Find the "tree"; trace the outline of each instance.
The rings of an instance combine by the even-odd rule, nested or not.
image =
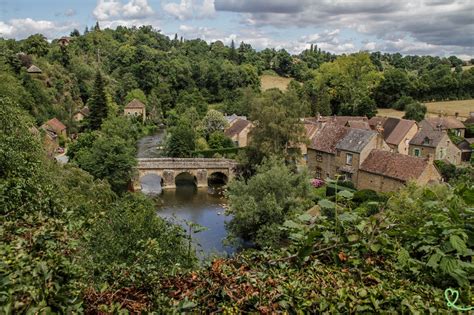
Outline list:
[[[107,117],[108,111],[107,100],[105,92],[104,81],[101,72],[97,71],[95,79],[93,93],[88,104],[90,111],[87,121],[88,128],[92,130],[96,130],[100,128],[103,120]]]
[[[106,179],[110,184],[112,188],[115,192],[126,192],[127,186],[133,175],[133,168],[136,164],[136,151],[135,147],[125,140],[117,136],[107,136],[101,135],[93,143],[92,147],[80,150],[75,155],[75,161],[79,167],[88,172],[96,178],[101,179]]]
[[[205,117],[204,117],[202,121],[202,125],[204,130],[204,132],[207,137],[213,133],[217,131],[221,131],[222,132],[228,125],[228,123],[226,119],[222,113],[218,111],[212,109],[207,112],[207,113]]]
[[[234,61],[232,62],[237,62],[237,53],[234,40],[232,39],[229,52],[229,60]]]
[[[414,120],[418,122],[424,119],[427,110],[426,106],[418,102],[414,102],[407,105],[405,109],[405,114],[403,118],[405,119],[409,119]]]
[[[136,99],[140,101],[144,104],[146,105],[147,103],[147,98],[144,92],[140,89],[136,88],[128,92],[125,98],[125,104],[127,104],[133,100],[134,99]]]
[[[222,131],[214,131],[214,132],[210,134],[208,142],[210,149],[217,149],[230,148],[234,147],[234,145],[231,139],[225,135]]]
[[[255,242],[259,247],[270,246],[278,246],[285,233],[279,228],[287,218],[311,207],[311,202],[308,197],[310,193],[310,181],[305,172],[299,173],[293,173],[281,160],[271,159],[258,168],[255,176],[246,181],[232,181],[229,187],[228,192],[230,207],[228,211],[233,217],[227,225],[232,235]]]
[[[386,70],[383,74],[384,76],[379,85],[375,90],[374,94],[374,98],[376,102],[378,107],[384,108],[388,108],[393,107],[394,103],[403,96],[410,95],[413,89],[413,85],[410,81],[407,73],[405,70],[396,68],[391,68]]]
[[[302,109],[299,103],[294,101],[291,95],[287,96],[278,90],[274,89],[264,92],[261,98],[257,99],[253,106],[250,118],[255,122],[255,126],[251,132],[251,140],[250,145],[262,153],[262,156],[270,156],[274,155],[281,156],[288,160],[292,158],[292,151],[289,151],[290,144],[305,142],[304,127],[300,120]]]
[[[397,110],[404,111],[405,109],[409,104],[416,103],[416,102],[412,97],[408,96],[401,96],[392,106],[393,108]]]
[[[191,153],[195,150],[196,136],[194,130],[190,128],[186,125],[180,122],[177,126],[170,129],[169,132],[170,134],[166,141],[165,150],[167,156],[174,157],[191,157]]]

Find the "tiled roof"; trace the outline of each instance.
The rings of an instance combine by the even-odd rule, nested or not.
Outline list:
[[[132,101],[127,104],[125,108],[127,109],[144,108],[145,108],[145,105],[140,101],[136,99],[133,99]]]
[[[379,125],[383,128],[383,136],[385,141],[389,144],[395,145],[399,145],[404,139],[409,130],[417,123],[415,121],[390,117],[374,117],[370,119],[369,123],[372,129],[376,130]]]
[[[346,125],[347,127],[366,130],[371,130],[369,123],[365,120],[349,120]]]
[[[437,129],[440,127],[443,129],[464,129],[465,127],[463,123],[457,119],[453,117],[447,117],[437,117],[425,118],[425,120],[433,129]]]
[[[54,132],[59,133],[67,128],[66,127],[61,121],[60,122],[57,118],[53,118],[53,119],[48,120],[43,126],[45,125],[50,127]]]
[[[329,116],[307,117],[303,119],[307,122],[318,123],[333,123],[337,124],[341,126],[346,126],[349,121],[363,121],[368,122],[368,118],[365,116],[339,116],[333,115],[335,116]]]
[[[318,129],[318,125],[311,123],[309,123],[305,122],[304,124],[306,135],[307,138],[311,140],[315,135]]]
[[[339,125],[335,123],[327,123],[320,129],[317,132],[313,138],[309,147],[316,150],[333,154],[336,153],[336,146],[341,139],[351,130],[347,127]]]
[[[464,123],[466,125],[470,124],[474,124],[474,113],[470,113],[470,117],[465,120]]]
[[[225,130],[225,135],[229,137],[232,137],[241,133],[246,127],[250,125],[250,121],[238,118],[235,121],[230,127]]]
[[[342,138],[336,146],[336,149],[353,152],[360,153],[367,145],[371,140],[371,139],[377,135],[376,131],[372,131],[357,129],[350,129],[348,133]]]
[[[444,137],[447,136],[446,132],[423,127],[418,132],[412,139],[410,142],[410,145],[414,145],[430,147],[437,147]]]
[[[401,143],[404,139],[406,135],[409,131],[416,123],[416,121],[403,119],[389,118],[384,125],[388,123],[391,119],[395,119],[397,122],[395,126],[392,130],[391,132],[386,135],[385,136],[386,130],[384,126],[384,136],[385,140],[387,143],[397,145]]]
[[[392,178],[406,182],[407,181],[420,177],[423,172],[429,164],[428,160],[422,158],[410,156],[402,154],[379,150],[372,150],[368,157],[364,161],[361,166],[360,170],[375,174]]]

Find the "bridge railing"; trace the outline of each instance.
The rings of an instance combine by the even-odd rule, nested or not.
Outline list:
[[[235,167],[238,163],[234,160],[228,159],[219,159],[211,158],[213,159],[201,158],[139,158],[137,167],[139,169],[172,169],[176,168],[183,169],[190,168],[188,169],[204,168],[231,168]]]

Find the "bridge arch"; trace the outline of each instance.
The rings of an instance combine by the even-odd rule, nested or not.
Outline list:
[[[182,171],[175,176],[175,185],[176,187],[180,186],[191,185],[198,186],[198,180],[197,178],[192,172],[188,171]]]
[[[228,184],[229,179],[228,175],[221,171],[216,171],[209,174],[207,180],[208,182],[208,186],[223,186]]]
[[[163,179],[162,186],[164,189],[176,187],[177,181],[180,181],[185,175],[180,174],[185,173],[192,175],[192,182],[198,187],[207,187],[209,184],[209,176],[211,180],[216,177],[222,182],[226,183],[233,178],[235,169],[237,163],[233,160],[226,159],[190,158],[137,158],[137,177],[134,183],[134,189],[140,190],[140,182],[142,178],[148,174],[155,174],[159,176]],[[188,182],[190,178],[188,175]]]

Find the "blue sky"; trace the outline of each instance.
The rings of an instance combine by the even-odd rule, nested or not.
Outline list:
[[[390,52],[398,52],[405,54],[456,55],[464,59],[474,58],[474,0],[414,0],[410,1],[394,0],[269,0],[265,1],[247,0],[74,0],[67,1],[51,0],[0,0],[0,36],[7,38],[23,38],[35,33],[41,33],[50,39],[67,34],[75,27],[82,32],[86,25],[92,26],[97,21],[103,27],[150,25],[173,37],[175,33],[186,38],[201,38],[207,41],[221,40],[227,44],[232,40],[248,42],[258,49],[269,47],[284,48],[295,54],[313,44],[334,53],[348,53],[362,50]]]

